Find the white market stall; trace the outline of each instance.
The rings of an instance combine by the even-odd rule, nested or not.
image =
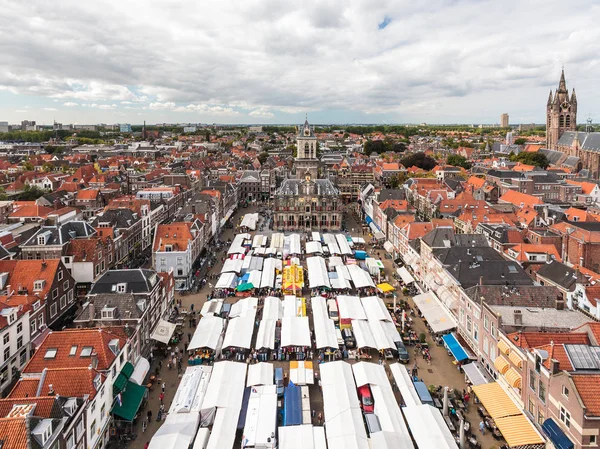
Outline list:
[[[226,259],[221,270],[221,273],[234,273],[238,275],[239,275],[241,271],[244,264],[245,259]]]
[[[221,313],[223,305],[224,299],[222,298],[214,298],[210,300],[205,302],[202,307],[200,314],[201,316],[205,316],[210,314],[217,315]]]
[[[261,385],[273,385],[274,379],[274,369],[273,364],[269,363],[262,362],[254,364],[248,366],[248,371],[246,385],[247,387]]]
[[[398,267],[397,272],[398,274],[404,283],[405,285],[409,285],[415,281],[412,275],[410,274],[405,266],[403,266],[399,268]]]
[[[229,314],[229,318],[252,316],[254,319],[258,306],[258,298],[254,297],[247,297],[239,300],[231,306]]]
[[[350,365],[342,360],[321,364],[320,369],[323,394],[324,418],[328,445],[328,449],[370,449],[363,420],[362,413],[356,391],[356,386]]]
[[[302,254],[301,243],[300,235],[298,234],[291,234],[289,237],[289,253],[292,255],[300,255]]]
[[[309,282],[309,288],[314,289],[312,288],[326,287],[330,289],[331,285],[329,281],[328,273],[325,262],[324,257],[316,256],[306,258],[308,272]]]
[[[427,323],[432,329],[434,333],[441,333],[456,328],[457,325],[455,321],[438,300],[432,292],[427,292],[413,297],[414,302],[427,321]]]
[[[222,334],[224,325],[224,319],[213,315],[208,315],[201,318],[188,347],[188,350],[193,350],[203,348],[208,348],[214,350],[216,350],[218,346],[219,340]]]
[[[433,447],[443,449],[457,449],[458,447],[455,440],[446,423],[439,409],[426,404],[404,407],[402,410],[415,441],[419,447]]]
[[[223,343],[223,349],[230,348],[230,347],[239,348],[250,349],[255,323],[255,318],[254,314],[248,314],[248,315],[230,319],[227,328]]]
[[[347,239],[345,235],[343,234],[337,234],[335,235],[338,246],[342,255],[352,255],[353,253],[352,249],[350,247]]]
[[[253,239],[252,244],[252,248],[265,247],[267,244],[268,239],[266,235],[256,234]]]
[[[330,271],[331,271],[339,266],[344,266],[344,262],[342,258],[339,256],[331,256],[329,259],[329,267]]]
[[[278,449],[327,449],[324,427],[320,426],[314,426],[307,424],[308,425],[286,426],[282,426],[278,428],[279,442]]]
[[[260,288],[273,288],[275,284],[276,270],[282,271],[282,262],[280,259],[272,258],[265,259],[262,274],[260,285]]]
[[[361,268],[360,266],[356,265],[349,265],[345,267],[348,269],[348,270],[355,288],[376,287],[369,273]]]
[[[251,235],[246,233],[242,233],[244,234],[239,234],[235,236],[233,241],[228,250],[228,255],[235,254],[246,254],[246,248],[244,245],[246,241],[251,239]]]
[[[421,405],[422,403],[408,372],[405,366],[399,363],[389,364],[396,386],[402,397],[404,405],[409,406],[414,406]]]
[[[256,349],[271,349],[271,350],[275,349],[275,339],[277,320],[271,319],[264,319],[260,321],[260,322],[255,345]]]
[[[329,318],[325,298],[321,297],[313,297],[311,300],[313,315],[314,330],[316,342],[316,349],[331,348],[338,348],[338,343],[334,321]]]
[[[334,234],[327,233],[323,235],[323,238],[324,244],[328,247],[330,254],[335,255],[340,255],[341,251],[337,242],[337,240]]]
[[[316,241],[321,242],[321,236],[319,232],[313,231],[311,234],[311,239],[312,241]]]
[[[365,348],[378,349],[377,344],[373,335],[371,329],[367,320],[352,320],[352,329],[354,333],[356,341],[356,347],[361,349]]]
[[[283,248],[284,247],[285,237],[283,233],[273,233],[271,237],[271,242],[270,246],[274,251],[273,253]]]
[[[367,319],[372,320],[393,321],[391,316],[385,304],[381,298],[377,296],[373,296],[369,297],[361,297],[361,303],[365,312]]]
[[[246,411],[245,422],[242,439],[242,448],[261,448],[268,449],[276,447],[276,441],[275,437],[277,426],[277,387],[274,385],[263,385],[251,388]]]
[[[230,272],[221,274],[215,285],[215,289],[233,289],[237,286],[238,280],[238,276],[232,272]]]
[[[306,242],[306,253],[309,254],[319,254],[323,252],[322,245],[319,241],[308,241],[310,242]]]
[[[240,227],[249,229],[254,231],[256,228],[259,218],[259,214],[257,213],[252,213],[248,214],[245,214],[240,225]]]
[[[314,384],[314,377],[313,362],[309,360],[310,361],[290,361],[290,380],[294,385],[304,386],[310,384]]]
[[[308,317],[288,316],[282,317],[281,342],[281,346],[286,347],[290,346],[307,347],[311,346],[309,323]]]
[[[363,308],[362,303],[359,297],[355,296],[341,295],[337,295],[337,302],[340,319],[361,320],[366,320],[367,317]]]
[[[163,319],[161,319],[157,325],[152,333],[150,338],[165,344],[168,345],[171,338],[176,328],[176,323],[171,323]]]

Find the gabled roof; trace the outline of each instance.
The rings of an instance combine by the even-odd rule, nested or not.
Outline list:
[[[525,349],[536,348],[549,344],[553,342],[556,344],[591,344],[587,334],[583,332],[514,332],[507,335],[514,345]]]
[[[192,232],[193,229],[196,233],[196,236],[199,236],[199,229],[196,221],[192,222],[179,222],[168,224],[162,224],[157,227],[154,239],[153,251],[158,252],[165,251],[166,246],[170,245],[173,251],[186,251],[190,242],[192,242],[195,238]]]
[[[26,405],[33,405],[34,407],[32,416],[47,418],[61,417],[59,401],[57,396],[41,396],[37,397],[15,397],[0,399],[0,417],[14,417],[9,414],[14,410],[13,406]]]
[[[539,254],[546,254],[551,256],[555,260],[560,262],[561,258],[555,246],[551,244],[530,244],[523,243],[506,248],[504,252],[510,256],[510,252],[511,250],[517,253],[517,256],[513,258],[518,261],[525,262],[530,261],[527,255],[528,253]]]
[[[68,329],[61,331],[48,333],[46,337],[23,370],[23,373],[41,373],[44,368],[88,368],[92,362],[92,357],[81,353],[84,348],[92,348],[90,353],[96,353],[98,362],[97,369],[103,371],[108,369],[117,356],[109,346],[110,341],[117,344],[120,351],[127,341],[121,337],[100,328],[88,328],[86,329]],[[55,357],[49,358],[47,352],[56,349]]]
[[[100,194],[100,190],[98,189],[87,189],[83,190],[79,190],[76,195],[76,199],[79,200],[93,200],[97,199]]]
[[[0,418],[0,438],[3,442],[3,448],[10,449],[24,449],[28,448],[29,431],[27,427],[27,420],[24,418]]]
[[[579,395],[585,406],[587,416],[600,416],[600,396],[598,393],[598,385],[600,385],[600,374],[572,374],[572,379],[577,389]]]
[[[119,284],[127,284],[126,293],[148,293],[152,291],[157,282],[159,282],[159,278],[154,270],[144,269],[120,269],[110,270],[100,277],[92,287],[91,294],[106,293],[114,293],[113,287]]]
[[[46,369],[45,374],[28,378],[21,378],[17,383],[9,395],[9,397],[37,396],[46,396],[50,391],[50,385],[56,395],[71,397],[82,397],[89,396],[90,400],[94,398],[97,392],[94,384],[94,380],[98,375],[102,385],[107,377],[91,367],[75,368],[65,367],[67,368],[60,368]]]
[[[543,204],[543,201],[539,198],[513,190],[509,190],[503,195],[499,199],[500,202],[505,202],[510,203],[518,207],[522,207],[527,206],[531,207]]]
[[[19,286],[23,289],[27,289],[29,294],[37,293],[42,299],[48,294],[53,283],[58,269],[61,263],[59,259],[50,259],[46,260],[0,260],[0,273],[7,272],[9,274],[6,285],[11,285],[11,289],[17,292]],[[41,290],[34,290],[34,283],[39,280],[42,280],[46,282]]]

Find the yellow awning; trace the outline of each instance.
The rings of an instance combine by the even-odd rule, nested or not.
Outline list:
[[[510,351],[510,349],[507,343],[506,344],[503,340],[499,340],[498,343],[498,348],[500,352],[506,355],[508,355]]]
[[[522,386],[522,377],[514,368],[510,368],[504,375],[505,378],[510,385],[515,388],[521,388]]]
[[[494,365],[496,368],[499,373],[504,374],[509,370],[510,366],[509,362],[502,356],[498,356],[494,362]]]
[[[393,286],[388,283],[380,283],[382,284],[378,284],[377,287],[382,293],[385,293],[390,292],[395,290]]]
[[[472,388],[482,404],[489,414],[494,420],[501,417],[520,414],[520,410],[497,382],[490,383],[479,385]]]
[[[521,413],[514,416],[508,416],[496,419],[494,419],[496,425],[507,443],[509,447],[528,447],[534,445],[540,445],[540,447],[545,447],[544,440],[527,417]]]
[[[520,369],[522,369],[523,363],[523,359],[520,358],[518,353],[516,351],[512,351],[508,356],[510,361],[516,366]]]

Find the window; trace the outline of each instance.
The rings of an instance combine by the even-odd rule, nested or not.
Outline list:
[[[473,331],[473,337],[475,341],[478,341],[478,330],[477,326],[474,326]]]
[[[571,416],[569,412],[562,406],[560,406],[560,410],[559,417],[561,421],[565,424],[567,428],[570,428],[570,424]]]
[[[66,449],[74,449],[75,445],[75,437],[74,433],[71,433],[68,438],[66,444]]]
[[[17,349],[20,349],[23,345],[23,336],[19,336],[17,339]]]
[[[63,272],[64,271],[60,270],[58,272],[58,278],[57,276],[58,281],[61,281],[63,278]]]
[[[567,399],[569,396],[569,391],[567,387],[563,385],[562,388],[562,395],[566,397]]]
[[[56,356],[57,352],[57,348],[48,348],[44,356],[45,359],[54,359]]]
[[[165,252],[172,252],[172,246],[170,245],[166,245],[165,248]]]
[[[470,315],[467,315],[467,319],[466,324],[467,330],[469,334],[472,332],[472,319]]]
[[[79,438],[83,435],[84,431],[84,428],[83,419],[80,419],[76,427],[77,438]]]
[[[106,408],[105,404],[102,404],[101,409],[101,417],[104,417],[105,415]]]
[[[57,298],[59,293],[58,289],[54,289],[52,293],[52,299],[56,299]]]
[[[9,342],[10,337],[8,333],[6,333],[3,337],[3,343],[6,344]]]
[[[535,415],[535,404],[533,400],[531,399],[529,399],[528,409],[529,413],[533,416]]]
[[[177,264],[182,264],[183,262],[183,257],[177,257]]]
[[[73,290],[69,290],[68,295],[68,299],[69,303],[73,301]]]
[[[596,445],[597,443],[597,436],[595,435],[590,435],[589,438],[589,445]]]
[[[4,362],[7,362],[10,357],[10,347],[6,347],[4,350]]]
[[[37,321],[35,319],[30,322],[30,323],[31,334],[34,334],[37,330]]]
[[[165,264],[166,266],[166,258],[160,258],[160,265],[164,266]]]
[[[97,265],[95,267],[95,275],[98,276],[100,272],[100,267],[101,266]]]
[[[50,316],[51,318],[57,315],[57,304],[55,303],[53,303],[50,308]]]
[[[484,328],[486,331],[489,330],[489,319],[487,315],[484,315]]]
[[[539,385],[539,391],[538,395],[540,400],[544,403],[546,402],[546,386],[540,380]]]
[[[60,299],[60,308],[62,309],[66,307],[66,295],[62,295],[62,297]]]
[[[179,268],[177,270],[177,276],[183,276],[183,269]]]
[[[96,432],[96,420],[93,420],[90,426],[90,435],[92,439]],[[94,413],[95,405],[96,404],[92,403],[92,414]]]
[[[80,355],[80,357],[90,357],[92,353],[94,347],[86,346],[82,348]]]
[[[17,333],[21,333],[22,331],[22,323],[19,323],[17,326]]]
[[[70,349],[69,356],[75,356],[77,351],[78,346],[76,345],[72,345]]]
[[[66,264],[70,264],[70,257],[64,257],[64,263]]]
[[[120,293],[124,293],[126,292],[126,288],[127,284],[123,283],[119,284],[117,284],[117,292]]]
[[[545,420],[545,417],[543,412],[540,407],[539,409],[538,407],[537,421],[538,425],[540,425],[541,426]]]
[[[68,290],[69,288],[69,280],[66,280],[63,284],[63,290]]]
[[[27,349],[23,349],[20,354],[20,365],[24,365],[26,363],[27,359]]]
[[[536,376],[533,370],[530,369],[529,376],[529,385],[532,390],[536,391]]]

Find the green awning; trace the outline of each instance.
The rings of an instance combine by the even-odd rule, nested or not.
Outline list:
[[[241,292],[248,291],[254,288],[254,285],[251,283],[243,283],[237,287],[237,291]]]
[[[113,395],[115,395],[122,391],[126,387],[128,380],[126,376],[125,376],[121,373],[119,373],[113,384]]]
[[[129,379],[134,371],[134,367],[131,362],[126,362],[121,370],[121,374],[123,374],[125,375],[127,379]]]
[[[132,421],[138,411],[147,391],[146,387],[138,385],[132,382],[128,381],[124,389],[121,394],[121,406],[117,397],[115,400],[114,405],[111,411],[113,414],[126,421]]]

